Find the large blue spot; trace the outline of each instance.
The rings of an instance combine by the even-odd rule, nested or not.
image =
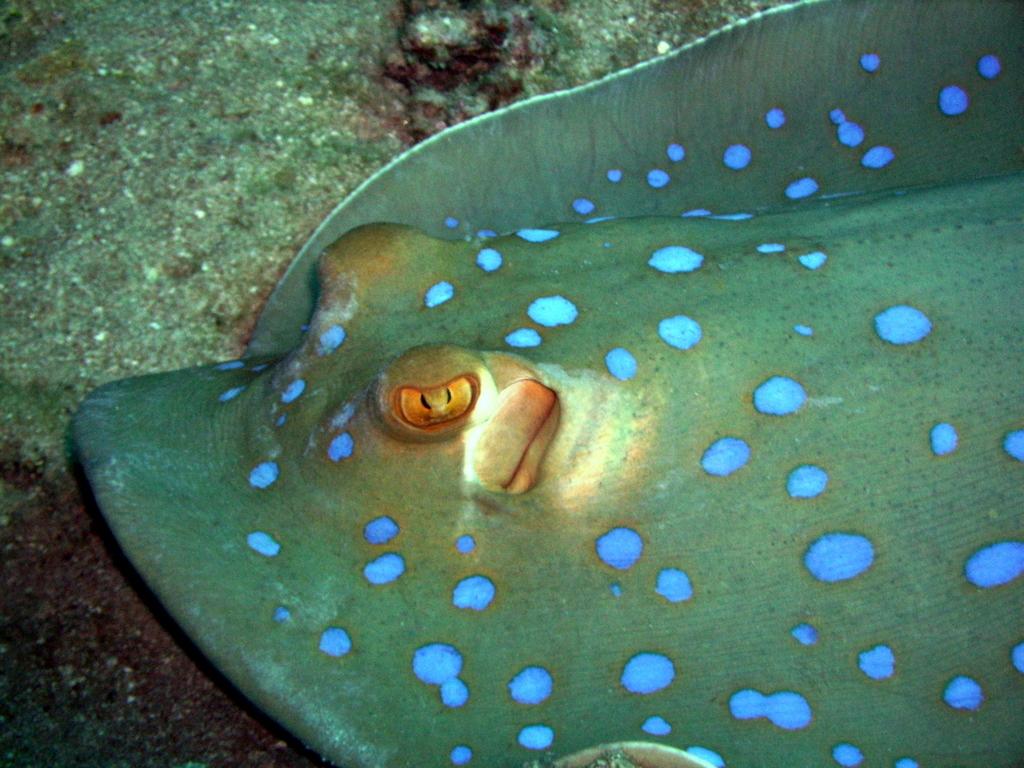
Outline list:
[[[539,346],[543,340],[540,335],[535,329],[527,328],[521,328],[513,331],[506,335],[504,339],[509,346],[517,348],[529,348]]]
[[[665,568],[658,573],[655,592],[672,603],[689,600],[693,593],[692,586],[688,576],[684,571],[673,568]]]
[[[839,142],[845,146],[852,148],[858,146],[863,142],[865,135],[863,128],[857,123],[849,121],[844,121],[837,126],[836,136]]]
[[[605,360],[606,366],[610,374],[620,381],[625,381],[633,379],[637,372],[637,362],[634,356],[627,350],[620,347],[611,349],[606,355]]]
[[[306,385],[305,381],[302,378],[291,381],[289,384],[281,394],[281,401],[286,404],[293,402],[296,399],[304,392]]]
[[[547,241],[558,237],[561,233],[557,230],[525,228],[516,231],[516,235],[527,242],[538,243]]]
[[[802,623],[795,626],[791,629],[790,633],[797,641],[803,645],[808,646],[816,644],[818,639],[818,633],[815,627],[806,623]]]
[[[862,166],[871,169],[879,169],[888,165],[894,159],[895,155],[892,149],[886,146],[879,145],[872,147],[866,151],[861,160]]]
[[[812,711],[805,698],[796,692],[783,691],[765,695],[753,689],[743,689],[733,694],[730,698],[729,707],[733,717],[740,720],[760,718],[767,718],[774,726],[787,730],[798,730],[808,726],[812,719]]]
[[[882,680],[890,678],[894,673],[895,657],[891,647],[879,644],[858,654],[858,666],[865,675],[874,680]]]
[[[343,432],[332,439],[328,446],[327,455],[333,462],[337,462],[343,459],[348,458],[352,455],[354,448],[354,441],[351,435],[347,432]]]
[[[575,321],[578,315],[578,310],[572,302],[560,295],[536,298],[528,307],[527,314],[534,322],[546,327],[552,327],[569,324]]]
[[[501,267],[503,260],[501,253],[494,248],[486,247],[479,251],[476,258],[476,265],[486,272],[492,272]]]
[[[363,532],[365,540],[369,543],[375,545],[379,545],[386,544],[397,536],[400,531],[398,524],[390,517],[385,515],[377,517],[366,524]]]
[[[386,553],[366,564],[363,570],[363,575],[371,584],[380,585],[392,582],[399,578],[404,573],[405,565],[403,557],[395,553]]]
[[[808,197],[814,194],[819,188],[817,183],[812,177],[803,177],[788,184],[785,190],[785,194],[788,198],[796,200]]]
[[[548,698],[552,692],[553,682],[550,673],[542,667],[536,666],[528,666],[515,675],[508,683],[509,694],[514,701],[521,704],[532,705],[539,704]]]
[[[416,677],[426,684],[435,685],[441,685],[448,680],[457,677],[461,671],[463,662],[462,656],[454,646],[442,643],[432,643],[420,647],[413,653],[412,668]]]
[[[675,669],[672,661],[666,656],[656,653],[643,652],[635,655],[627,661],[622,672],[620,682],[631,693],[643,695],[650,694],[663,689],[672,683],[675,675]]]
[[[923,312],[909,305],[895,305],[881,312],[875,316],[874,321],[876,332],[881,339],[895,345],[904,345],[918,342],[924,339],[931,331],[931,322]]]
[[[750,458],[750,449],[747,443],[739,438],[725,437],[713,442],[704,453],[701,459],[701,465],[705,472],[714,476],[724,477],[731,474],[745,465]]]
[[[848,743],[840,743],[835,746],[832,751],[833,759],[837,763],[845,768],[855,768],[863,763],[864,757],[860,749],[853,745]]]
[[[673,143],[668,145],[666,152],[667,157],[673,162],[679,162],[683,160],[685,156],[685,150],[683,146],[677,143]]]
[[[860,66],[865,72],[872,73],[876,72],[879,68],[880,64],[880,56],[876,53],[866,53],[861,55],[860,60]]]
[[[424,296],[424,303],[426,307],[431,308],[437,307],[453,298],[455,291],[454,287],[449,281],[440,281],[429,287]]]
[[[450,760],[453,765],[459,766],[467,764],[472,759],[472,752],[471,748],[465,745],[458,745],[451,750],[450,756]]]
[[[824,252],[818,251],[813,251],[798,257],[799,264],[810,270],[817,270],[827,262],[827,256]]]
[[[671,245],[654,250],[647,264],[660,272],[669,273],[686,273],[694,271],[702,265],[704,259],[703,255],[685,246]]]
[[[961,114],[966,111],[969,105],[969,97],[966,91],[957,85],[948,85],[941,89],[939,93],[938,103],[940,111],[947,116],[955,116]]]
[[[486,609],[492,601],[495,595],[495,587],[492,581],[485,576],[475,575],[461,580],[454,588],[452,596],[452,602],[455,607],[480,611]]]
[[[966,676],[957,676],[950,681],[944,690],[943,699],[948,706],[955,709],[976,711],[980,708],[984,700],[982,688],[975,680]]]
[[[1003,443],[1004,450],[1008,455],[1017,460],[1024,462],[1024,430],[1016,430],[1008,433],[1005,437]]]
[[[1011,660],[1014,667],[1024,675],[1024,642],[1022,642],[1013,647],[1011,654]]]
[[[629,528],[618,527],[610,530],[598,538],[595,542],[596,553],[602,562],[618,570],[628,570],[638,561],[642,554],[644,544],[642,539],[637,532]]]
[[[517,739],[518,743],[525,748],[536,750],[544,750],[550,747],[553,742],[554,736],[554,732],[552,728],[542,724],[536,724],[522,728],[519,733]]]
[[[685,751],[691,755],[706,761],[717,768],[725,768],[725,763],[723,758],[716,752],[708,748],[701,746],[692,745],[687,747]]]
[[[932,452],[937,456],[942,456],[950,454],[956,449],[958,442],[958,436],[955,428],[950,423],[938,423],[931,428],[930,433],[930,443]]]
[[[784,111],[780,108],[771,108],[764,116],[765,121],[769,128],[777,129],[783,126],[787,120]]]
[[[572,203],[572,207],[575,212],[580,215],[588,215],[594,211],[596,206],[591,200],[584,198],[575,198]]]
[[[861,535],[836,532],[823,535],[811,544],[804,555],[804,564],[813,577],[823,582],[832,583],[857,577],[873,565],[874,551],[870,540]]]
[[[828,480],[828,473],[820,467],[813,465],[802,465],[793,470],[787,478],[786,488],[789,495],[794,498],[812,498],[818,496],[825,490]]]
[[[752,156],[751,150],[747,146],[740,144],[736,144],[728,146],[723,155],[723,164],[729,168],[735,170],[740,170],[745,168],[750,164]]]
[[[803,387],[792,378],[780,376],[773,376],[765,381],[756,388],[753,395],[753,402],[756,410],[764,414],[780,416],[794,413],[806,402],[806,393]]]
[[[329,656],[336,657],[340,657],[346,655],[351,649],[352,645],[351,640],[346,630],[338,627],[328,627],[321,635],[318,647],[320,651]]]
[[[1016,541],[1003,541],[983,548],[974,553],[967,561],[965,567],[966,579],[979,588],[991,588],[1007,584],[1024,574],[1024,542]]]
[[[1001,63],[999,57],[993,54],[986,54],[979,59],[977,63],[977,69],[980,75],[986,79],[993,79],[999,75],[1001,71]]]
[[[674,348],[682,350],[689,350],[698,343],[703,335],[700,325],[693,319],[684,315],[676,315],[659,321],[658,334],[665,343]]]
[[[440,695],[442,703],[446,706],[452,708],[457,708],[462,706],[468,701],[469,695],[469,689],[461,679],[457,678],[450,678],[442,683],[440,687]]]
[[[252,469],[249,476],[249,483],[254,487],[260,489],[264,489],[268,487],[276,481],[279,475],[279,468],[277,464],[271,461],[261,463]]]
[[[659,189],[664,187],[669,183],[670,177],[666,172],[660,169],[653,169],[647,173],[647,181],[648,185],[655,189]]]
[[[341,325],[334,324],[321,333],[319,340],[319,346],[316,354],[323,356],[334,352],[339,348],[346,338],[346,333]]]
[[[665,736],[670,734],[672,730],[671,725],[663,718],[659,716],[651,716],[645,720],[641,727],[643,731],[649,734],[659,736]]]
[[[267,557],[274,557],[280,552],[281,546],[270,534],[262,531],[255,531],[247,534],[247,543],[249,547],[258,553]]]

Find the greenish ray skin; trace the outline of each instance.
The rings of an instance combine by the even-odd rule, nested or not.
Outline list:
[[[324,248],[350,229],[366,223],[389,222],[411,225],[440,238],[466,237],[485,227],[500,232],[546,223],[578,220],[569,205],[580,193],[594,200],[599,216],[673,215],[698,206],[722,213],[801,207],[782,193],[786,182],[807,175],[818,177],[822,194],[858,193],[933,184],[1021,170],[1020,105],[993,98],[995,91],[1018,95],[1024,88],[1024,67],[1018,32],[1024,24],[1024,5],[1016,0],[901,0],[897,2],[812,0],[774,9],[721,30],[672,54],[565,92],[531,99],[446,130],[399,156],[345,199],[316,230],[275,290],[258,322],[248,352],[254,356],[284,353],[298,343],[298,328],[310,318],[316,299],[315,264]],[[882,173],[866,173],[859,165],[860,152],[839,152],[831,130],[808,130],[827,123],[825,116],[837,106],[869,128],[869,139],[894,146],[900,158]],[[990,50],[1000,50],[1005,66],[998,82],[972,82],[971,120],[935,120],[934,102],[938,85],[965,79],[965,66]],[[754,165],[741,175],[721,165],[721,151],[732,142],[745,142],[753,151]],[[862,52],[877,52],[884,63],[881,75],[868,82],[855,61]],[[643,178],[652,167],[672,171],[673,183],[653,195]],[[786,107],[787,128],[766,132],[759,116],[779,105]],[[664,147],[675,140],[687,146],[687,159],[677,167],[665,160]],[[623,183],[610,186],[603,176],[610,167],[624,170]],[[446,215],[461,220],[455,232],[444,225]]]
[[[110,384],[87,401],[75,424],[84,464],[118,539],[187,632],[248,696],[341,766],[443,764],[454,744],[471,743],[478,765],[516,765],[529,754],[514,743],[519,728],[539,721],[555,727],[557,755],[602,742],[637,737],[644,718],[660,713],[674,724],[670,745],[710,745],[736,767],[826,764],[836,742],[852,741],[877,765],[908,753],[931,765],[1009,765],[1022,754],[1022,676],[1010,666],[1009,649],[1023,634],[1024,582],[979,591],[962,578],[965,559],[986,543],[1021,536],[1020,503],[1024,466],[1000,450],[1003,434],[1022,427],[1021,175],[894,196],[847,199],[741,222],[651,218],[569,226],[557,240],[533,245],[512,237],[487,241],[506,255],[502,270],[488,276],[473,264],[479,244],[442,242],[402,228],[374,231],[368,255],[361,232],[343,239],[323,258],[321,304],[307,340],[264,373],[196,369]],[[519,496],[487,491],[464,479],[462,442],[404,443],[382,434],[366,393],[384,365],[417,345],[442,341],[474,350],[501,349],[503,334],[522,324],[528,301],[556,286],[581,309],[573,325],[545,330],[541,347],[518,352],[560,396],[564,415],[535,488]],[[877,556],[867,574],[829,585],[813,580],[801,563],[808,543],[834,529],[870,537]],[[814,710],[813,724],[795,732],[729,716],[728,697],[743,688],[801,691]],[[469,703],[451,710],[411,672],[412,650],[428,642],[450,642],[462,651]],[[934,329],[924,341],[900,348],[879,340],[871,323],[876,312],[902,301],[926,310]],[[665,653],[677,663],[674,684],[647,697],[630,694],[617,684],[625,661],[641,650]],[[810,401],[794,416],[757,414],[750,393],[771,374],[793,375],[806,387]],[[618,572],[598,562],[593,541],[616,524],[637,528],[647,545],[638,565]],[[742,435],[753,449],[751,463],[726,479],[704,475],[698,460],[711,440]],[[554,694],[538,707],[513,704],[504,686],[525,664],[543,664],[554,676]],[[693,274],[662,275],[645,264],[652,249],[674,242],[699,243],[706,263]],[[807,461],[828,467],[830,488],[818,499],[791,500],[783,489],[788,471]],[[453,608],[453,584],[471,574],[487,574],[498,588],[495,602],[481,613]],[[680,312],[699,320],[705,336],[691,351],[672,350],[657,337],[657,321]],[[943,686],[958,673],[984,683],[986,702],[978,713],[956,713],[941,701]],[[894,679],[872,682],[857,669],[857,652],[887,642],[898,656]],[[360,570],[383,550],[402,552],[408,571],[392,585],[369,586]],[[652,591],[663,567],[682,567],[695,583],[693,600],[670,605]],[[352,402],[354,455],[335,464],[325,454],[334,416]],[[961,425],[959,451],[941,459],[928,450],[928,429],[940,418]],[[618,382],[604,369],[603,354],[617,344],[631,349],[640,363],[635,380]],[[383,513],[400,523],[397,542],[376,548],[361,538],[364,523]],[[337,660],[316,651],[320,632],[330,624],[348,629],[354,651]],[[317,356],[315,337],[344,312],[349,338],[334,355]],[[423,289],[441,275],[456,285],[456,298],[431,310],[421,305]],[[275,455],[282,477],[265,491],[247,485],[249,468]],[[269,531],[282,545],[281,555],[268,559],[245,547],[252,530]],[[823,638],[811,649],[797,645],[788,630],[801,620],[813,622]],[[288,407],[279,403],[282,387],[299,374],[309,383],[305,394]],[[830,255],[822,270],[808,271],[794,257],[820,247]],[[785,255],[759,255],[754,247],[787,232]],[[477,537],[474,554],[456,555],[452,542],[466,531]],[[278,627],[269,618],[277,605],[288,605],[294,618]],[[218,394],[243,383],[248,389],[229,403],[217,403]],[[795,336],[794,321],[813,324],[813,338]]]

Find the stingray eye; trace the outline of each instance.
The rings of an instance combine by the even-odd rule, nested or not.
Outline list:
[[[403,423],[418,429],[434,431],[452,426],[461,420],[472,410],[479,392],[479,385],[475,377],[466,374],[457,377],[442,385],[431,387],[401,386],[396,389],[394,399],[395,414]]]

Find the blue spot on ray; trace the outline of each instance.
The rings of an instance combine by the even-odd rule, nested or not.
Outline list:
[[[665,568],[658,573],[655,590],[660,596],[673,603],[689,600],[693,593],[692,587],[689,577],[684,571],[674,568]]]
[[[774,129],[782,128],[786,121],[786,117],[784,111],[780,108],[771,108],[765,115],[765,121],[769,128]]]
[[[479,575],[474,575],[461,580],[455,587],[452,594],[452,602],[455,607],[479,611],[486,609],[492,601],[495,595],[495,586],[489,578]]]
[[[813,335],[813,328],[810,326],[802,324],[798,324],[793,326],[793,330],[798,334],[802,336],[808,337]]]
[[[529,328],[521,328],[513,331],[506,335],[504,339],[509,346],[516,348],[532,348],[540,345],[542,341],[540,334],[536,330]]]
[[[469,690],[465,683],[459,678],[450,678],[442,683],[440,687],[440,695],[442,703],[446,706],[452,708],[457,708],[462,706],[468,701],[469,695]]]
[[[788,184],[785,190],[785,195],[791,199],[802,199],[810,196],[817,192],[819,187],[816,181],[810,177],[803,177]]]
[[[453,765],[459,766],[467,764],[472,759],[472,752],[471,748],[465,745],[458,745],[452,749],[450,755],[450,760]]]
[[[260,489],[264,489],[270,486],[278,479],[279,473],[279,467],[274,461],[267,461],[259,464],[251,470],[249,477],[249,483],[254,487]]]
[[[578,310],[572,302],[560,295],[554,295],[539,298],[531,302],[527,311],[528,316],[537,324],[547,327],[553,327],[570,324],[578,317]]]
[[[813,577],[823,582],[832,583],[855,578],[867,570],[873,562],[874,550],[870,540],[861,535],[836,532],[823,535],[810,545],[804,556],[804,564]]]
[[[896,305],[886,309],[875,316],[874,322],[877,335],[883,340],[895,345],[903,345],[915,343],[924,339],[931,332],[931,322],[923,312],[909,305]]]
[[[340,657],[346,655],[351,649],[352,645],[350,637],[344,629],[337,627],[328,627],[321,635],[318,647],[320,651],[329,656],[336,657]]]
[[[595,210],[596,206],[591,200],[584,198],[575,198],[571,204],[574,211],[580,215],[587,215],[591,213]]]
[[[807,646],[816,644],[818,639],[818,633],[815,627],[806,623],[802,623],[795,626],[791,629],[790,634],[801,644]]]
[[[979,59],[977,63],[977,69],[980,75],[986,79],[993,79],[999,75],[1001,71],[1001,62],[997,55],[990,54],[986,54]]]
[[[328,446],[327,454],[332,461],[337,462],[343,459],[348,458],[352,455],[354,448],[354,440],[348,432],[343,432],[332,439]]]
[[[668,145],[666,152],[667,157],[673,162],[679,162],[683,160],[685,156],[685,150],[683,146],[677,143],[673,143]]]
[[[246,386],[237,386],[227,390],[217,397],[219,402],[226,402],[232,400],[243,391],[245,390]]]
[[[1003,449],[1009,456],[1019,461],[1024,462],[1024,430],[1016,430],[1008,433],[1005,437],[1003,443]]]
[[[518,703],[528,705],[540,704],[548,698],[552,692],[553,684],[551,675],[545,668],[538,666],[528,666],[515,675],[508,683],[509,696]]]
[[[685,246],[669,245],[655,250],[648,261],[648,265],[661,272],[671,274],[692,272],[701,267],[704,259],[703,255]]]
[[[385,515],[377,517],[366,524],[363,533],[365,540],[369,543],[375,545],[380,545],[388,543],[396,537],[400,531],[398,524],[390,517]]]
[[[839,142],[845,146],[852,148],[858,146],[863,142],[865,135],[863,128],[858,124],[854,122],[845,120],[837,126],[836,135]]]
[[[1011,661],[1016,670],[1024,675],[1024,641],[1014,646],[1011,652]]]
[[[651,716],[646,719],[640,728],[646,733],[657,736],[665,736],[670,734],[672,730],[671,726],[665,719],[660,716]]]
[[[666,172],[660,169],[653,169],[647,173],[647,181],[648,185],[655,189],[659,189],[664,187],[669,183],[670,177]]]
[[[445,681],[457,677],[461,671],[463,662],[461,653],[452,645],[441,643],[430,643],[419,648],[414,652],[412,662],[412,669],[417,678],[429,685],[442,685]]]
[[[247,545],[256,552],[267,557],[274,557],[280,552],[281,546],[270,534],[262,531],[254,531],[247,535]]]
[[[621,527],[615,527],[596,539],[595,544],[596,552],[601,561],[617,570],[629,570],[639,559],[643,550],[643,540],[637,532],[629,528]]]
[[[291,381],[289,384],[281,394],[281,401],[286,404],[290,403],[297,399],[304,392],[306,385],[305,381],[302,378]]]
[[[621,180],[623,175],[621,170],[617,169],[612,169],[607,171],[606,177],[613,183],[617,183]]]
[[[933,426],[929,434],[931,450],[935,456],[945,456],[955,451],[958,443],[958,435],[954,426],[948,423],[938,423]]]
[[[701,326],[693,319],[684,315],[677,315],[660,321],[658,327],[658,334],[665,343],[674,348],[682,350],[689,350],[699,342],[702,336]]]
[[[480,250],[477,255],[475,264],[485,272],[492,272],[501,267],[503,260],[501,253],[495,249],[487,247]]]
[[[643,652],[635,655],[628,660],[623,669],[620,680],[622,686],[631,693],[645,695],[661,690],[671,684],[675,676],[675,668],[673,663],[668,657],[657,653]]]
[[[321,356],[329,354],[337,350],[344,341],[346,337],[346,333],[341,325],[335,324],[325,330],[319,337],[319,346],[316,354]]]
[[[969,97],[966,91],[962,88],[956,85],[947,85],[940,90],[938,100],[938,105],[941,112],[948,116],[955,116],[964,113],[967,109],[969,105]]]
[[[873,73],[878,71],[880,64],[880,56],[876,53],[866,53],[860,56],[860,67],[866,72]]]
[[[544,242],[556,238],[560,235],[560,231],[547,229],[524,228],[516,231],[516,235],[527,242],[536,243]]]
[[[606,366],[610,374],[620,381],[625,381],[633,379],[637,372],[637,362],[634,356],[627,350],[620,347],[611,349],[606,355],[605,360]]]
[[[817,270],[826,263],[828,257],[823,251],[814,251],[798,257],[798,261],[801,265],[810,270]]]
[[[861,162],[862,166],[871,169],[879,169],[885,167],[894,159],[895,155],[891,148],[884,146],[874,146],[867,150],[862,157]]]
[[[462,554],[467,554],[473,551],[476,545],[474,537],[470,535],[466,534],[459,537],[456,541],[456,550]]]
[[[752,156],[751,150],[747,146],[740,144],[735,144],[728,147],[723,154],[723,164],[733,170],[741,170],[745,168],[750,164]]]
[[[862,672],[868,677],[875,680],[882,680],[890,678],[894,674],[895,662],[895,657],[891,647],[884,645],[877,645],[858,654],[858,665]]]
[[[424,296],[424,303],[426,307],[433,308],[443,304],[453,298],[455,291],[454,287],[449,281],[441,281],[431,286],[426,292]]]
[[[740,720],[766,718],[775,726],[787,730],[797,730],[808,726],[812,719],[812,711],[805,698],[799,694],[791,691],[783,691],[765,695],[753,689],[743,689],[733,694],[729,700],[730,711],[733,717]]]
[[[828,480],[828,473],[820,467],[813,465],[802,465],[791,472],[787,479],[786,487],[788,495],[794,498],[812,498],[818,496],[825,490]]]
[[[780,243],[762,243],[757,246],[756,249],[760,254],[767,254],[780,253],[785,251],[785,245]]]
[[[714,442],[705,451],[701,459],[701,466],[707,474],[720,477],[728,476],[745,465],[750,457],[750,449],[748,444],[739,438],[725,437]]]
[[[908,757],[903,757],[896,760],[894,764],[894,768],[919,768],[918,762]]]
[[[363,574],[367,581],[375,585],[382,585],[395,581],[404,573],[405,567],[404,559],[398,553],[385,553],[365,565],[363,570]]]
[[[274,611],[272,617],[275,622],[280,623],[286,622],[291,616],[289,609],[284,606],[277,606]]]
[[[686,748],[686,751],[692,755],[708,762],[716,768],[725,768],[725,760],[716,752],[703,746],[691,745]]]
[[[451,216],[445,217],[444,223],[445,227],[451,229],[458,227],[460,221],[456,218]]]
[[[244,367],[244,362],[240,360],[235,360],[231,361],[227,361],[216,365],[215,369],[219,371],[226,371],[239,369]]]
[[[991,588],[1008,584],[1024,574],[1024,541],[1003,541],[979,549],[966,561],[965,574],[969,582],[980,588]]]
[[[806,402],[806,393],[802,386],[792,378],[781,376],[773,376],[766,380],[755,389],[753,396],[753,403],[756,410],[763,414],[779,416],[795,413]]]
[[[848,743],[840,743],[835,746],[832,751],[833,759],[837,763],[845,768],[855,768],[863,763],[864,757],[860,749],[853,745]]]
[[[984,700],[982,688],[975,679],[965,676],[956,676],[948,683],[943,692],[943,699],[947,705],[954,709],[975,711],[980,708]]]
[[[541,724],[535,724],[523,727],[517,737],[518,743],[525,748],[535,750],[544,750],[550,747],[554,739],[554,730],[548,726]]]

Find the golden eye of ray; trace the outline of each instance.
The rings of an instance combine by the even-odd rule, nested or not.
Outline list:
[[[449,427],[460,421],[472,410],[478,396],[479,386],[475,377],[465,374],[457,377],[442,385],[431,387],[403,386],[396,388],[393,401],[396,416],[405,423],[418,429],[429,430],[436,430]]]

